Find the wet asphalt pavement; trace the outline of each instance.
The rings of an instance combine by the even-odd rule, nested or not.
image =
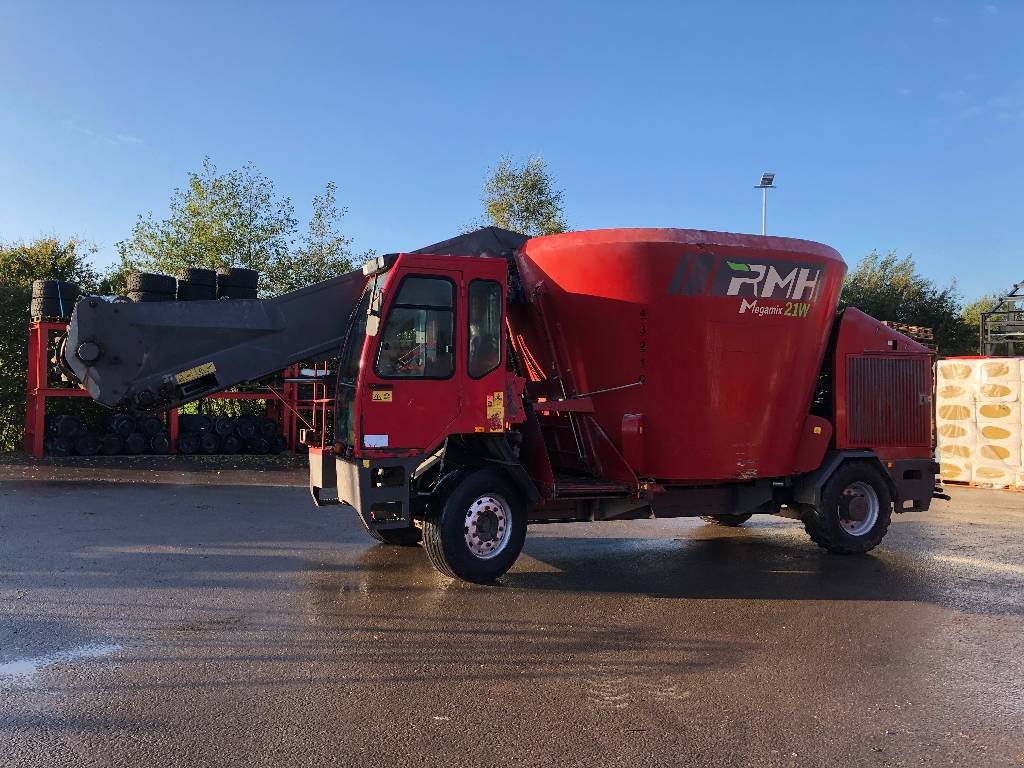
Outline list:
[[[742,529],[722,529],[691,520],[533,526],[518,565],[494,588],[451,582],[432,571],[422,551],[373,545],[350,512],[311,509],[304,488],[0,481],[0,766],[123,766],[536,765],[579,766],[710,765],[761,766],[1024,765],[1024,494],[963,489],[929,513],[900,516],[874,556],[847,559],[820,553],[794,521],[757,517]]]

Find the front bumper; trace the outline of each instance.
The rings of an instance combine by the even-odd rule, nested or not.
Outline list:
[[[380,530],[409,527],[412,523],[412,508],[410,494],[410,474],[420,463],[421,457],[387,459],[350,460],[335,456],[330,449],[311,448],[309,453],[310,471],[309,491],[316,506],[347,504],[355,508],[369,528]]]
[[[896,496],[894,503],[894,512],[921,511],[928,511],[935,489],[935,478],[939,471],[939,465],[931,459],[905,459],[886,461],[885,465],[896,489]]]

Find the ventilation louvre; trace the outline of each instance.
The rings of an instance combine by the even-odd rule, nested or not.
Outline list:
[[[931,401],[930,360],[922,357],[885,357],[853,356],[847,359],[848,398],[848,437],[851,444],[867,446],[918,446],[929,447],[931,443]]]

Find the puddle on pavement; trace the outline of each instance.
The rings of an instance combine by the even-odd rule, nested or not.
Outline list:
[[[107,656],[120,650],[121,646],[108,643],[93,643],[62,650],[40,656],[14,660],[0,663],[0,682],[12,680],[27,680],[46,667],[61,663],[68,663],[86,659],[93,659]]]

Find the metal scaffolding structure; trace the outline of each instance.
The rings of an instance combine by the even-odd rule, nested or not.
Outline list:
[[[1024,353],[1024,281],[1016,284],[1008,294],[1000,298],[991,311],[980,313],[980,354],[987,356],[995,356],[1002,355],[1013,356]]]

